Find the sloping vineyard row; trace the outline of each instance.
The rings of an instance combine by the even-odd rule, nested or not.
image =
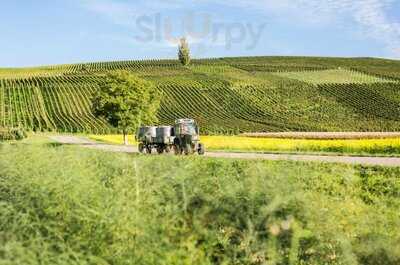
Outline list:
[[[93,116],[91,109],[91,98],[104,78],[107,71],[125,69],[138,74],[143,78],[153,81],[163,93],[161,108],[158,115],[161,124],[171,124],[175,118],[190,117],[198,120],[204,133],[227,133],[269,131],[297,131],[400,130],[400,84],[383,78],[344,69],[356,69],[373,65],[372,69],[390,69],[396,72],[397,63],[388,60],[308,58],[254,57],[250,58],[227,58],[194,60],[190,67],[181,67],[176,60],[158,60],[93,63],[47,67],[32,70],[32,74],[27,73],[25,78],[20,70],[15,72],[15,78],[2,78],[4,70],[0,75],[0,127],[25,127],[32,130],[100,133],[113,131],[104,121]],[[297,75],[295,79],[285,75]],[[289,73],[294,70],[303,72],[298,73]],[[344,70],[338,70],[338,65],[342,66]],[[326,71],[321,69],[336,69]],[[348,84],[334,84],[343,82]]]
[[[374,130],[379,131],[383,129],[399,130],[399,122],[391,121],[381,117],[366,115],[365,111],[356,111],[346,103],[336,100],[341,90],[335,91],[331,94],[323,92],[321,87],[316,87],[312,85],[288,86],[284,86],[275,88],[262,85],[257,86],[247,86],[236,88],[236,92],[249,99],[256,106],[263,107],[271,113],[274,118],[282,117],[287,128],[291,124],[290,130],[315,131],[363,131]],[[375,99],[375,105],[374,109],[375,113],[382,111],[380,106],[388,103]],[[393,104],[388,108],[394,108]],[[346,98],[346,94],[342,95]],[[370,104],[366,100],[365,103]],[[393,112],[392,115],[397,115]]]
[[[373,76],[384,79],[387,79],[395,81],[400,82],[400,73],[398,68],[384,67],[386,68],[378,67],[369,67],[361,66],[357,68],[351,68],[351,69],[368,75]]]
[[[350,84],[357,83],[362,84],[386,82],[396,82],[388,78],[382,78],[371,75],[366,74],[355,70],[339,69],[332,69],[334,70],[314,71],[286,72],[276,73],[276,75],[283,77],[297,80],[313,84],[337,83],[344,84]]]
[[[264,106],[264,108],[259,108],[252,103],[249,99],[234,91],[229,83],[218,80],[206,79],[203,81],[207,89],[208,95],[213,98],[219,102],[223,102],[226,109],[227,109],[236,116],[242,119],[253,123],[262,124],[265,130],[274,131],[279,130],[299,130],[299,127],[289,127],[292,125],[284,123],[284,121],[279,115],[275,116],[271,114],[270,110]]]
[[[237,116],[228,110],[223,102],[218,102],[213,98],[208,95],[206,91],[195,87],[185,86],[178,86],[169,85],[165,86],[158,86],[163,92],[162,108],[159,113],[161,122],[169,124],[173,122],[174,119],[181,117],[191,117],[196,119],[201,125],[203,132],[220,133],[233,133],[241,129],[254,131],[254,128],[262,129],[263,125],[249,121]]]
[[[0,117],[2,117],[2,126],[7,127],[24,127],[30,130],[52,131],[56,130],[70,132],[92,132],[97,133],[108,132],[112,130],[105,121],[95,118],[90,109],[90,102],[91,94],[97,89],[85,83],[75,84],[68,83],[65,78],[59,78],[51,77],[49,78],[36,78],[14,82],[7,80],[2,80],[1,84],[0,103]]]
[[[5,85],[3,85],[4,80],[0,80],[0,127],[5,127],[5,121],[6,117],[5,108]]]
[[[248,71],[264,71],[273,72],[280,71],[285,72],[307,70],[321,70],[342,68],[353,69],[375,75],[380,75],[383,77],[391,77],[400,80],[400,62],[395,60],[364,58],[335,58],[313,57],[264,57],[242,57],[222,58],[196,59],[192,60],[192,65],[197,66],[208,66],[211,68],[217,66],[232,66],[245,69]],[[119,70],[123,69],[135,71],[148,68],[149,70],[161,67],[162,69],[175,68],[183,71],[185,68],[181,67],[178,60],[169,59],[165,60],[137,60],[85,63],[66,65],[45,66],[33,68],[15,69],[0,69],[0,78],[21,78],[46,76],[55,75],[55,76],[77,74],[84,74],[114,70]]]
[[[400,102],[395,100],[394,97],[388,97],[387,90],[392,88],[394,85],[377,83],[368,85],[352,84],[348,85],[342,84],[324,85],[320,85],[321,92],[326,94],[332,97],[339,102],[348,107],[353,109],[356,112],[366,117],[373,119],[386,120],[389,126],[391,122],[395,123],[400,121]],[[400,86],[397,85],[397,93],[400,94]],[[382,92],[380,91],[386,91],[386,93]]]
[[[396,60],[369,58],[335,58],[313,57],[267,57],[251,57],[229,58],[222,58],[223,61],[231,65],[248,71],[285,72],[317,70],[337,69],[340,68],[349,69],[360,72],[380,78],[400,81],[400,61]]]

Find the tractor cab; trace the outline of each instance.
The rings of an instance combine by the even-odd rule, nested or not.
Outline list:
[[[192,119],[179,119],[175,121],[174,131],[175,135],[185,135],[198,136],[199,134],[199,128],[196,122]]]
[[[175,147],[175,151],[177,154],[182,153],[188,154],[196,152],[200,154],[204,154],[204,145],[200,143],[199,128],[196,122],[192,119],[177,119],[173,129],[175,137],[174,143]]]

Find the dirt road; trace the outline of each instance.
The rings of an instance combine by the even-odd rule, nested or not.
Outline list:
[[[134,153],[138,152],[137,148],[133,146],[114,145],[106,144],[99,143],[88,139],[84,137],[74,136],[50,136],[49,138],[54,141],[62,144],[69,145],[77,145],[82,147],[94,149],[98,149],[113,152]]]
[[[276,160],[308,161],[312,161],[334,163],[356,164],[385,166],[396,167],[400,167],[400,158],[384,157],[368,157],[346,156],[330,156],[308,155],[297,155],[275,154],[247,153],[212,152],[207,152],[206,157],[224,158],[247,159]],[[82,147],[102,150],[114,152],[135,153],[137,152],[137,148],[133,146],[110,145],[95,142],[83,137],[73,136],[51,136],[50,139],[59,143],[69,145],[77,145]]]

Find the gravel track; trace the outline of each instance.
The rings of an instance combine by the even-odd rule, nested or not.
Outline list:
[[[212,152],[208,152],[204,155],[208,157],[222,158],[245,159],[274,160],[308,161],[334,163],[340,163],[357,165],[358,164],[374,166],[379,166],[400,167],[400,158],[394,157],[365,157],[349,156],[303,155],[298,154],[294,155],[280,154],[271,154],[249,153]],[[96,149],[113,152],[134,153],[138,152],[136,147],[132,146],[112,145],[95,142],[83,137],[73,136],[51,136],[50,139],[59,143],[69,145],[75,145],[87,148]]]

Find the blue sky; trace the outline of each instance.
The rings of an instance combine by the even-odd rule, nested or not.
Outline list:
[[[176,58],[178,38],[185,35],[191,43],[193,58],[233,56],[271,55],[349,56],[400,58],[400,0],[266,0],[262,1],[244,0],[154,0],[150,1],[140,0],[17,0],[0,2],[0,32],[2,37],[0,41],[0,67],[13,67],[101,61],[159,58]]]

